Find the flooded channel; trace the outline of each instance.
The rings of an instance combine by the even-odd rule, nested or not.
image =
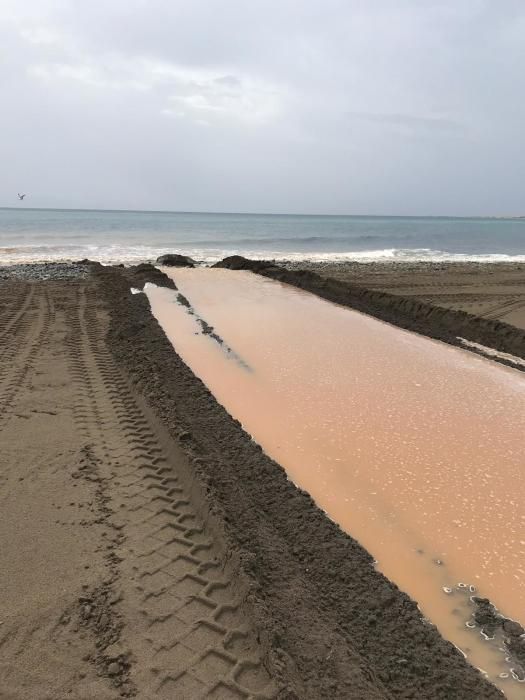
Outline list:
[[[146,290],[153,312],[181,357],[265,451],[285,468],[291,480],[309,492],[323,510],[373,555],[380,570],[417,601],[423,613],[512,699],[525,697],[525,685],[514,679],[498,640],[485,641],[478,630],[466,626],[473,609],[468,599],[472,592],[489,598],[505,616],[525,622],[525,497],[522,486],[525,473],[525,375],[463,350],[433,341],[248,272],[213,269],[167,270],[192,308],[177,302],[177,292],[147,284]]]

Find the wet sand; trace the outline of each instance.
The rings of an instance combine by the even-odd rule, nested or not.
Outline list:
[[[380,569],[419,602],[425,614],[478,665],[493,677],[510,673],[502,654],[464,626],[472,614],[467,587],[474,586],[511,617],[520,617],[525,599],[522,563],[525,544],[518,539],[525,519],[525,506],[519,495],[509,496],[522,478],[523,453],[519,439],[525,425],[525,381],[521,374],[468,353],[417,336],[250,273],[215,270],[182,270],[170,273],[183,294],[236,354],[236,359],[196,332],[186,307],[176,307],[172,291],[147,289],[154,311],[182,357],[271,456],[284,466],[294,481],[311,494],[319,505],[378,559]]]

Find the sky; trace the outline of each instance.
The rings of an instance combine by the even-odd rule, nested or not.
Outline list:
[[[0,0],[0,206],[18,206],[16,192],[28,192],[23,206],[211,211],[432,215],[525,215],[525,3],[521,0],[89,0]]]

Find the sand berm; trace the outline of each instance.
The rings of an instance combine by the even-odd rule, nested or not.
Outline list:
[[[143,267],[117,274],[102,267],[97,273],[103,282],[106,297],[118,301],[112,308],[108,345],[160,419],[193,455],[194,469],[209,508],[220,525],[228,550],[237,554],[242,578],[249,582],[250,615],[268,653],[268,668],[276,679],[298,697],[390,697],[437,698],[498,697],[500,693],[484,681],[453,646],[442,639],[433,626],[422,621],[417,605],[374,569],[372,557],[325,516],[307,494],[294,487],[281,467],[266,456],[178,357],[149,311],[147,300],[143,295],[128,296],[126,286],[141,287],[146,280],[173,288],[173,282],[156,269]]]

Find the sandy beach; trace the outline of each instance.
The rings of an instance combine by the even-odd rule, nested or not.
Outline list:
[[[518,89],[525,69],[525,3],[513,2],[276,2],[68,2],[6,0],[0,13],[2,108],[0,190],[0,700],[525,700],[525,313],[524,98]]]
[[[373,289],[411,298],[440,307],[463,311],[486,319],[499,320],[525,330],[525,264],[517,262],[487,264],[472,262],[394,262],[358,263],[354,262],[334,263],[306,263],[284,263],[288,269],[308,269],[325,277],[361,285]]]
[[[423,619],[416,603],[374,568],[371,555],[319,510],[309,495],[291,484],[281,466],[267,456],[178,356],[151,313],[146,295],[130,293],[150,282],[174,290],[174,281],[150,265],[127,268],[86,263],[71,265],[31,265],[0,269],[0,400],[2,544],[0,555],[0,697],[13,699],[214,698],[312,698],[409,698],[473,700],[503,697],[433,626]],[[461,338],[525,359],[525,280],[523,264],[476,265],[290,264],[287,269],[237,260],[225,265],[252,270],[428,336],[459,346]],[[521,628],[505,621],[504,633],[517,661],[525,661]],[[494,623],[485,607],[485,624]]]

